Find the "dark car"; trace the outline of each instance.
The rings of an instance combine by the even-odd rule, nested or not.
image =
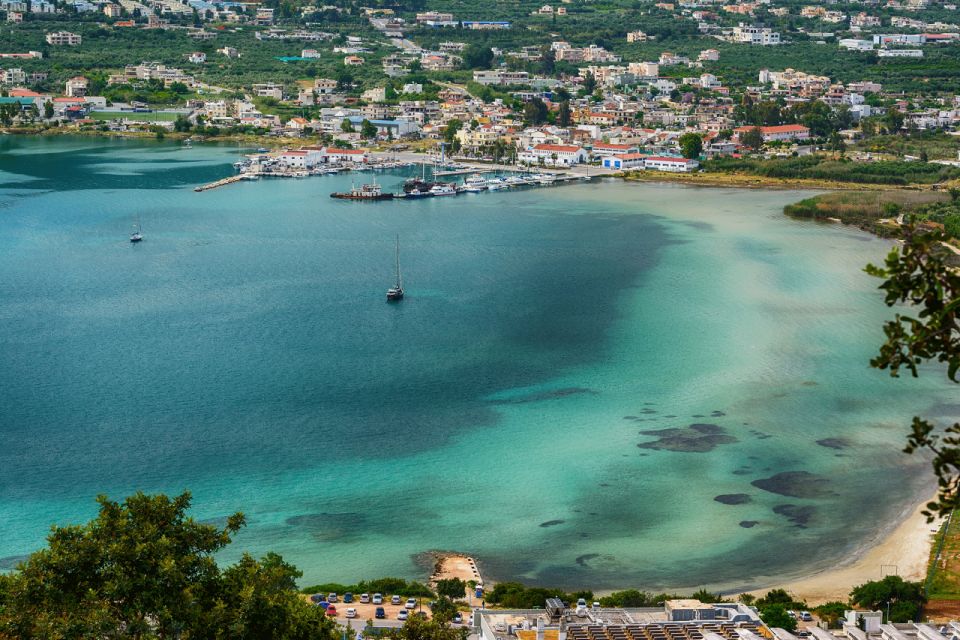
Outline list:
[[[353,599],[353,594],[349,592],[343,594],[343,602],[346,603],[352,603]]]
[[[463,620],[462,613],[458,612],[453,616],[452,620],[452,624],[462,624]]]
[[[385,619],[386,615],[384,607],[377,607],[375,611],[375,618],[380,619]]]
[[[315,604],[324,601],[325,597],[323,594],[314,594],[310,596],[310,600]]]

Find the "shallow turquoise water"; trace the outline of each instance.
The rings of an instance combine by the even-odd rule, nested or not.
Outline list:
[[[421,574],[413,556],[430,548],[475,552],[491,576],[567,586],[660,588],[711,585],[738,588],[835,561],[876,534],[876,520],[858,515],[896,516],[930,485],[922,462],[899,453],[911,414],[956,414],[956,393],[934,373],[921,380],[893,380],[867,367],[889,313],[862,265],[881,259],[889,245],[853,230],[786,220],[781,207],[804,194],[604,182],[412,202],[354,203],[330,200],[328,193],[349,186],[350,175],[242,183],[197,195],[191,187],[230,174],[238,149],[122,141],[0,139],[0,564],[38,547],[50,524],[82,521],[94,515],[94,495],[191,489],[199,518],[217,518],[241,509],[251,521],[225,557],[276,550],[305,570],[304,582]],[[408,298],[398,306],[383,302],[399,232]],[[750,484],[784,471],[814,474],[775,493]],[[126,241],[136,215],[147,239],[138,246]],[[715,495],[747,494],[747,504],[720,504]],[[393,187],[402,175],[380,177]]]

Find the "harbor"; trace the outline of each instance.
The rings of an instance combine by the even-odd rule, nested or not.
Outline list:
[[[302,178],[347,172],[369,172],[388,171],[420,165],[420,176],[406,179],[400,192],[393,193],[384,190],[374,179],[371,183],[355,185],[348,191],[330,193],[332,199],[376,201],[448,196],[523,188],[549,186],[592,179],[597,176],[537,168],[536,172],[511,166],[471,163],[430,161],[425,158],[399,158],[395,156],[373,156],[362,150],[313,147],[304,147],[299,149],[268,152],[261,150],[245,156],[233,164],[238,174],[196,187],[194,191],[201,192],[242,181],[271,177],[282,178]],[[443,181],[438,178],[464,176],[462,181]]]

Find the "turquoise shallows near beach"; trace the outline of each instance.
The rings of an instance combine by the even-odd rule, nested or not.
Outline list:
[[[370,174],[245,182],[199,194],[192,187],[230,174],[240,148],[132,141],[6,137],[0,139],[0,553],[5,568],[41,545],[51,523],[78,523],[94,516],[96,494],[192,490],[197,518],[215,521],[241,509],[250,521],[223,559],[275,550],[304,570],[304,583],[393,575],[422,577],[415,555],[432,548],[476,553],[489,577],[565,586],[665,588],[762,585],[836,563],[875,537],[885,518],[896,518],[930,490],[926,462],[900,454],[909,417],[920,412],[945,418],[958,414],[957,393],[936,370],[920,380],[893,380],[867,366],[889,313],[863,264],[880,260],[891,245],[852,229],[787,220],[780,210],[803,193],[602,182],[406,202],[354,203],[327,197]],[[398,232],[408,298],[396,306],[385,302]],[[135,217],[143,222],[144,243],[127,242]],[[409,171],[379,176],[393,190]]]

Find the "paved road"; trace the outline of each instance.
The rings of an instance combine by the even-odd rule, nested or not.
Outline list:
[[[531,170],[552,173],[568,173],[573,175],[594,177],[616,175],[616,172],[602,167],[590,165],[577,165],[571,168],[553,168],[531,167]],[[506,164],[497,164],[490,162],[482,162],[471,160],[455,160],[459,164],[463,164],[473,168],[491,171],[522,171],[524,167]],[[435,155],[406,151],[401,152],[392,152],[381,154],[385,157],[394,157],[402,161],[419,163],[424,162],[431,163],[435,161]]]

